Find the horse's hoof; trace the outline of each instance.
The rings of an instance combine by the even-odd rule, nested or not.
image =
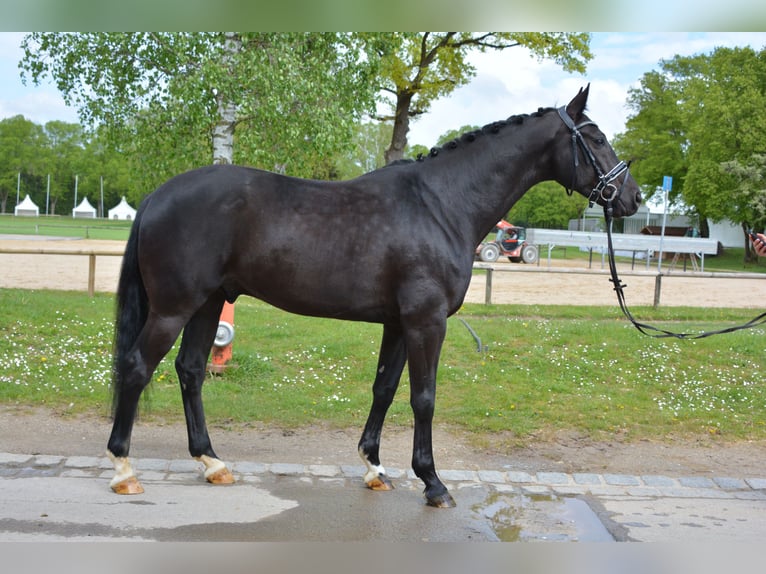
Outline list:
[[[200,455],[197,459],[205,465],[205,470],[204,477],[209,483],[218,485],[231,484],[235,482],[233,475],[222,461],[216,458],[206,455]]]
[[[452,496],[447,491],[443,494],[432,498],[426,498],[426,502],[428,506],[439,508],[452,508],[456,506],[456,503]]]
[[[205,477],[209,483],[217,485],[233,484],[235,480],[232,474],[227,468],[223,468]]]
[[[394,489],[393,485],[386,475],[380,474],[366,482],[366,486],[372,490],[377,491],[389,491]]]
[[[125,495],[138,494],[144,493],[144,489],[135,476],[132,476],[118,483],[111,485],[112,490],[117,494]]]

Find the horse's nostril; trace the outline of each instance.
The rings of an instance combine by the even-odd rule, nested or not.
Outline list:
[[[642,197],[640,192],[637,192],[635,197],[637,205],[642,203]]]

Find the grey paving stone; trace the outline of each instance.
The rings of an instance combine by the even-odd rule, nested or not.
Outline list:
[[[343,475],[347,477],[354,478],[362,477],[367,473],[366,467],[362,466],[350,465],[341,465],[341,471]]]
[[[177,459],[171,461],[161,468],[151,468],[158,471],[167,469],[168,470],[175,473],[201,471],[199,470],[205,466],[200,462],[192,459]],[[143,459],[141,463],[136,465],[137,468],[144,468],[151,469],[148,467],[143,467]],[[145,459],[153,464],[153,461],[157,461],[161,459]]]
[[[676,480],[667,476],[657,475],[645,475],[640,477],[647,486],[658,487],[670,487],[679,486]]]
[[[536,474],[537,479],[538,483],[559,485],[564,484],[568,484],[571,482],[568,474],[556,472],[540,472]]]
[[[713,480],[720,488],[727,490],[743,490],[748,489],[748,485],[744,480],[736,478],[726,477],[714,477]]]
[[[744,500],[755,500],[762,501],[766,500],[766,492],[758,490],[745,490],[743,491],[735,491],[731,494],[733,494],[734,498]]]
[[[23,464],[29,462],[33,457],[30,455],[7,453],[0,453],[0,464]]]
[[[336,465],[309,465],[308,470],[311,475],[319,477],[334,477],[340,475],[340,467]]]
[[[477,481],[478,477],[475,471],[459,470],[444,470],[438,472],[438,473],[442,480],[455,482],[464,481]]]
[[[304,474],[306,470],[305,466],[301,464],[279,463],[274,463],[270,465],[270,471],[275,474],[279,475],[290,476],[295,476]]]
[[[745,479],[746,483],[752,488],[756,490],[766,489],[766,478],[749,478]]]
[[[133,464],[134,468],[143,470],[162,471],[168,471],[172,466],[173,472],[179,472],[199,469],[201,464],[197,461],[188,459],[169,461],[165,459],[147,458],[142,459],[137,459]]]
[[[269,470],[269,465],[262,463],[242,461],[233,463],[232,468],[234,471],[245,474],[263,474]]]
[[[636,477],[631,475],[615,474],[606,474],[602,476],[607,485],[622,486],[640,486],[640,480]]]
[[[717,485],[709,478],[705,477],[680,477],[678,480],[681,485],[685,487],[694,488],[713,488]]]
[[[531,483],[535,482],[535,478],[528,473],[521,471],[507,471],[508,481],[515,483]]]
[[[192,476],[199,479],[199,473],[176,473],[168,474],[164,472],[148,470],[137,473],[137,476],[140,481],[160,481],[167,478],[168,480],[181,479]]]
[[[696,488],[687,486],[678,488],[673,487],[669,488],[665,487],[658,487],[661,496],[667,497],[684,498],[710,498],[729,499],[734,498],[734,493],[717,488]]]
[[[45,466],[50,467],[57,466],[62,463],[64,457],[56,455],[38,455],[34,457],[32,464],[36,466]]]
[[[639,486],[626,486],[626,491],[630,496],[641,497],[656,497],[660,496],[660,492],[659,487]]]
[[[101,461],[101,457],[79,456],[70,456],[64,462],[64,466],[68,468],[98,468]]]
[[[548,486],[542,485],[525,485],[521,487],[523,492],[526,494],[539,495],[546,495],[551,494],[551,490]]]
[[[93,476],[93,472],[79,468],[69,468],[60,472],[59,476],[67,478],[85,478]]]
[[[602,479],[600,475],[591,473],[576,473],[572,475],[576,484],[581,485],[598,485],[602,484]]]
[[[500,484],[506,482],[506,473],[498,471],[486,470],[478,470],[477,473],[479,480],[483,482]]]

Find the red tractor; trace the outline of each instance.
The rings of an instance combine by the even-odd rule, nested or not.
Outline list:
[[[476,256],[484,262],[495,262],[501,255],[507,257],[512,262],[536,263],[538,259],[538,247],[525,241],[526,235],[525,228],[515,226],[502,219],[495,227],[487,239],[476,248]]]

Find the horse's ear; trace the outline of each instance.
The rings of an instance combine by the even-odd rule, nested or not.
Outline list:
[[[569,103],[566,108],[567,113],[573,120],[577,124],[586,107],[589,91],[589,83],[585,88],[581,88],[576,96]]]

